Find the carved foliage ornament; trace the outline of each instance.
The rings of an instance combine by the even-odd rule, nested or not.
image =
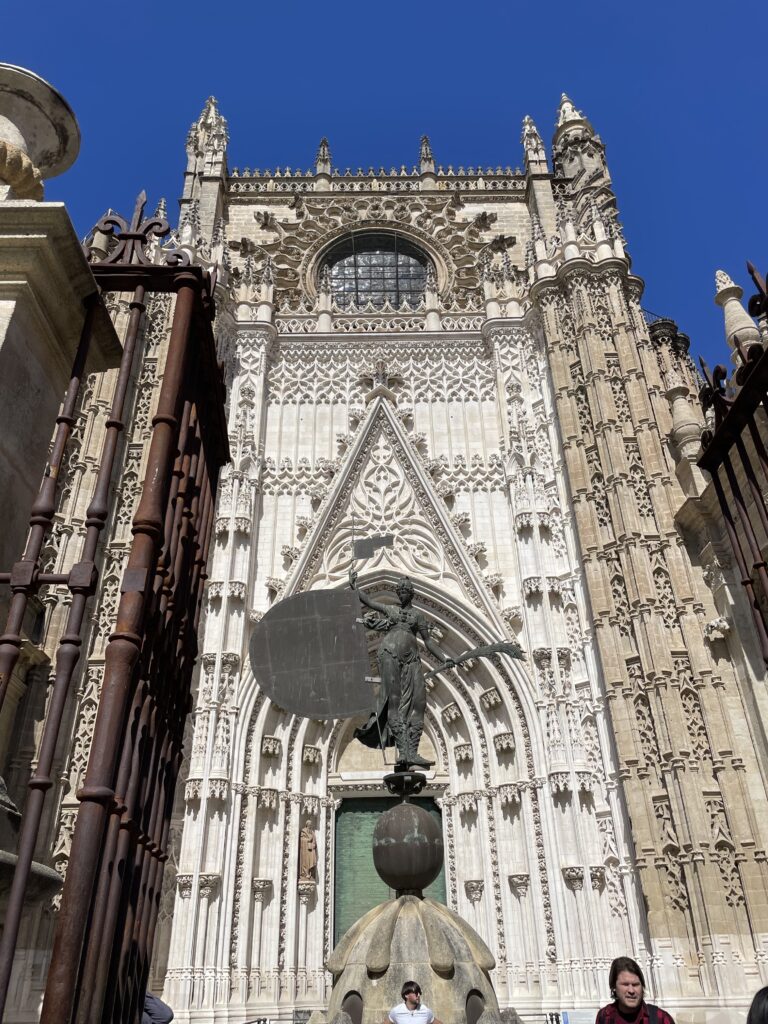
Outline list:
[[[443,294],[455,288],[477,291],[479,284],[476,268],[480,253],[491,239],[483,239],[481,232],[486,223],[460,217],[461,201],[454,197],[410,196],[406,198],[367,196],[352,201],[334,196],[296,195],[291,203],[294,215],[291,220],[269,220],[273,235],[255,248],[274,260],[276,271],[275,285],[280,290],[299,290],[315,295],[317,269],[328,247],[351,231],[399,232],[429,253],[437,269],[439,287]],[[476,258],[467,260],[467,251]]]

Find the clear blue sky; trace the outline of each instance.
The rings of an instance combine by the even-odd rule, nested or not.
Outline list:
[[[47,184],[47,199],[65,201],[81,235],[109,206],[130,214],[136,193],[144,186],[152,203],[165,194],[172,216],[181,187],[186,132],[209,94],[216,94],[230,127],[230,166],[310,166],[321,135],[328,135],[336,166],[414,163],[421,133],[430,135],[438,164],[521,165],[520,125],[529,113],[549,143],[560,93],[566,90],[604,140],[635,271],[646,280],[645,307],[676,319],[692,339],[695,350],[714,360],[725,358],[721,311],[712,303],[714,271],[721,266],[751,295],[744,264],[747,258],[768,270],[766,175],[768,160],[766,47],[767,5],[753,0],[735,4],[673,0],[646,3],[477,0],[469,4],[336,0],[316,4],[286,0],[264,3],[158,0],[132,3],[30,0],[5,6],[2,14],[3,60],[31,68],[62,91],[79,119],[83,140],[79,160],[69,172]]]

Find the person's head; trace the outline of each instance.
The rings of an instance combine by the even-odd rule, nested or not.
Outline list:
[[[412,582],[409,577],[403,577],[398,582],[396,586],[396,593],[401,604],[401,606],[404,606],[412,601],[414,594],[414,587]]]
[[[413,1009],[418,1006],[421,1000],[421,990],[419,985],[414,981],[407,981],[403,986],[401,992],[401,996],[405,1004],[409,1009]]]
[[[747,1016],[746,1024],[768,1024],[768,985],[759,990],[754,997]]]
[[[612,962],[609,973],[609,984],[612,996],[620,1009],[629,1012],[638,1008],[642,1002],[644,997],[645,982],[642,970],[635,960],[628,957],[618,957]]]

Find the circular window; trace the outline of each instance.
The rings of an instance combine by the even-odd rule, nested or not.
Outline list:
[[[346,236],[328,252],[323,265],[328,268],[333,299],[340,308],[359,308],[369,305],[379,310],[387,304],[393,308],[415,308],[423,301],[427,276],[428,258],[408,240],[395,233],[367,233]]]

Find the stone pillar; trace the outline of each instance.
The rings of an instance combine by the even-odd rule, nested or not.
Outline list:
[[[316,891],[316,883],[311,880],[299,880],[297,887],[299,898],[299,927],[297,957],[298,994],[302,996],[306,995],[308,978],[307,965],[308,939],[308,922],[309,904]]]
[[[273,884],[270,879],[260,878],[252,878],[252,890],[254,901],[254,908],[249,981],[249,993],[251,998],[258,998],[261,991],[261,955],[263,916],[263,908],[264,902],[271,892]]]
[[[582,901],[584,886],[584,867],[580,866],[566,866],[562,868],[562,874],[566,887],[573,893],[576,906],[576,921],[578,928],[578,934],[570,937],[574,953],[579,950],[584,951],[590,949],[585,919],[585,909]],[[575,984],[575,993],[579,996],[586,996],[589,992],[589,986],[582,967],[577,976],[573,979]],[[583,960],[580,956],[579,962],[583,964]]]
[[[508,882],[518,904],[520,919],[521,931],[526,941],[522,951],[528,987],[530,992],[533,983],[538,974],[538,964],[543,958],[538,947],[538,933],[532,912],[531,904],[528,898],[530,883],[530,876],[528,872],[519,871],[508,875]]]
[[[190,898],[193,885],[193,876],[188,873],[180,873],[175,876],[179,901],[176,907],[178,914],[175,927],[172,932],[171,947],[168,962],[173,971],[166,983],[165,989],[170,1005],[184,1006],[188,1005],[191,997],[191,962],[184,959],[184,950],[186,945],[187,933],[181,922],[186,923],[187,929],[192,928],[194,923]]]
[[[206,950],[208,931],[208,923],[211,899],[215,896],[220,879],[218,875],[212,874],[199,874],[199,914],[194,957],[194,976],[204,981],[203,970],[206,962]],[[201,993],[198,989],[197,995],[202,997],[201,1002],[205,1001],[209,994],[204,988]]]

